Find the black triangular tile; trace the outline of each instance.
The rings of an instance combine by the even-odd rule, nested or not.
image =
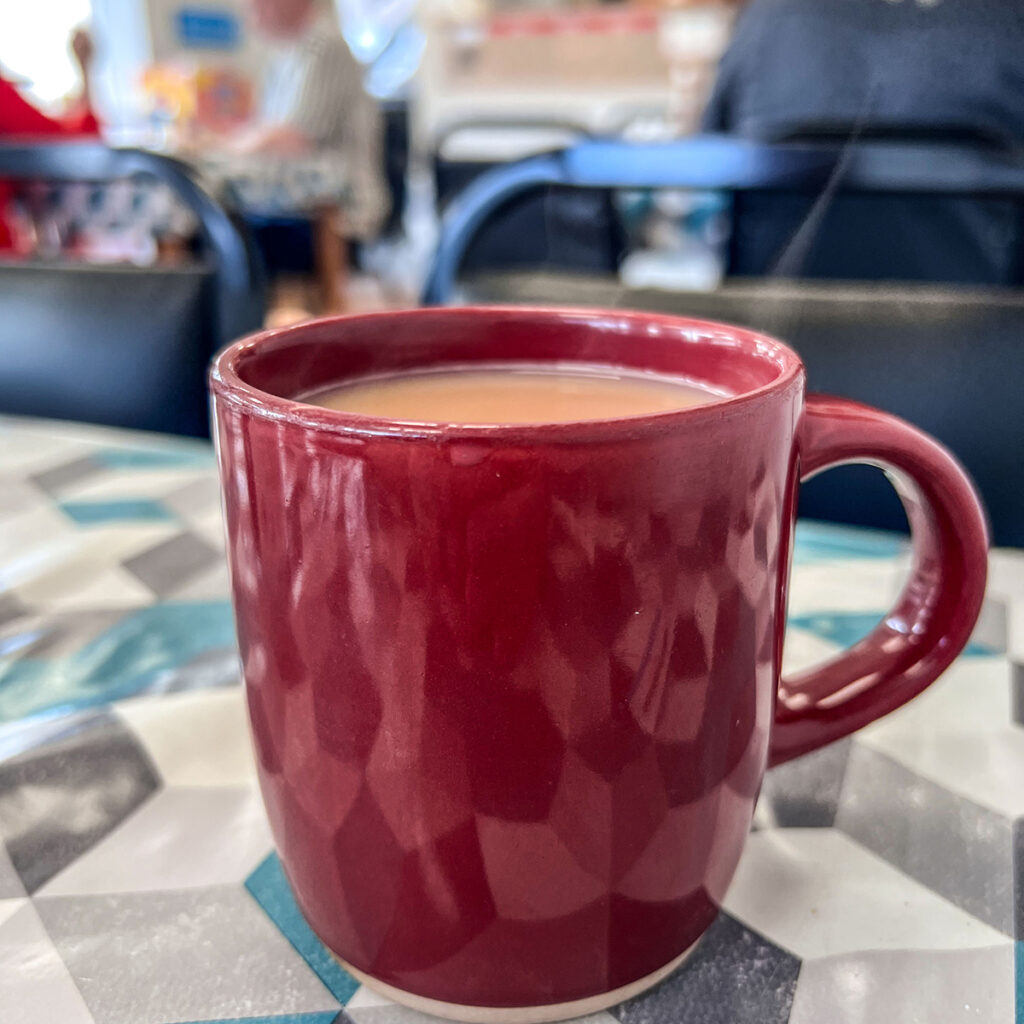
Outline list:
[[[144,751],[128,728],[111,713],[90,717],[79,730],[0,764],[0,832],[12,864],[30,894],[92,847],[144,802],[159,786],[159,779]]]
[[[784,1024],[788,1021],[800,967],[800,960],[722,911],[687,961],[660,985],[614,1008],[611,1012],[623,1024],[716,1024]]]

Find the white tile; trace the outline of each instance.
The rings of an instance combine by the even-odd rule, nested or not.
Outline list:
[[[833,657],[842,650],[840,646],[809,631],[796,627],[790,627],[786,630],[783,647],[783,674],[787,676],[800,671],[817,666]]]
[[[36,486],[28,481],[0,473],[0,493],[4,497],[0,507],[0,520],[8,521],[21,516],[28,512],[35,512],[41,509],[52,508],[52,500]]]
[[[19,584],[16,589],[17,595],[27,604],[51,611],[93,611],[111,608],[115,609],[145,607],[154,602],[156,596],[129,572],[119,566],[110,564],[108,560],[87,555]]]
[[[374,996],[367,997],[367,1001],[356,1003],[365,986],[364,985],[346,1005],[346,1013],[358,1024],[441,1024],[441,1018]],[[617,1024],[616,1018],[608,1012],[603,1011],[574,1019],[573,1024]]]
[[[791,576],[789,599],[789,614],[794,615],[816,614],[823,612],[882,612],[893,604],[907,578],[909,571],[909,561],[905,556],[897,559],[834,559],[818,564],[794,565]]]
[[[889,756],[921,776],[998,813],[1013,817],[1024,813],[1024,731],[1011,723],[1011,665],[1002,657],[961,658],[946,674],[908,705],[858,733],[857,741]]]
[[[1006,602],[1000,598],[989,595],[984,602],[977,622],[971,636],[971,643],[983,646],[993,652],[1004,653],[1007,649],[1008,606]]]
[[[45,587],[53,580],[81,573],[80,566],[92,570],[115,565],[172,537],[180,530],[176,523],[159,521],[120,521],[82,526],[75,523],[52,505],[31,510],[5,522],[0,541],[0,562],[5,586],[18,588]]]
[[[98,844],[57,875],[39,891],[39,895],[77,895],[187,889],[194,887],[242,883],[274,847],[258,791],[253,788],[189,788],[163,789]]]
[[[750,836],[734,880],[725,898],[725,909],[770,940],[805,959],[877,949],[924,950],[993,947],[1010,942],[1004,935],[958,908],[833,829],[788,829],[759,832]]]
[[[788,1024],[986,1024],[1011,1023],[1014,1013],[1014,976],[1013,947],[1008,943],[996,948],[918,952],[900,951],[870,952],[803,962]]]
[[[219,504],[215,504],[206,512],[189,519],[189,529],[193,532],[218,548],[223,548],[225,543],[225,529],[222,512]]]
[[[1007,610],[1007,654],[1016,664],[1024,664],[1024,598],[1017,597],[1008,603]]]
[[[156,435],[149,431],[131,430],[120,427],[109,427],[73,421],[21,418],[0,423],[0,446],[9,439],[19,444],[52,445],[71,452],[69,459],[74,457],[79,448],[93,450],[103,447],[152,448]]]
[[[53,505],[28,510],[4,521],[0,536],[0,590],[15,589],[26,603],[35,604],[55,610],[90,610],[94,608],[149,603],[153,596],[140,582],[120,568],[120,562],[173,536],[177,528],[172,522],[121,522],[79,527]]]
[[[208,569],[191,578],[182,586],[174,589],[171,596],[176,600],[190,600],[199,601],[225,599],[230,597],[230,580],[227,565],[223,560],[219,560]]]
[[[996,597],[1024,600],[1024,551],[1012,549],[995,549],[990,552],[989,562],[988,593]]]
[[[97,449],[97,444],[91,439],[80,439],[53,432],[49,426],[35,427],[19,423],[15,429],[0,428],[0,472],[16,476],[38,473],[88,455]]]
[[[117,713],[141,739],[157,769],[168,786],[241,786],[254,784],[256,775],[242,686],[234,686],[215,690],[146,697],[120,702],[114,707]]]
[[[63,558],[80,550],[80,540],[75,526],[54,506],[48,504],[24,510],[4,520],[0,536],[0,589],[8,589],[33,578],[42,572],[51,571]]]
[[[17,911],[28,902],[27,897],[13,897],[15,898],[0,899],[0,927]]]
[[[391,1006],[394,1002],[362,983],[346,1004],[346,1011],[357,1010],[372,1007]]]
[[[93,1019],[79,991],[42,925],[33,906],[27,902],[0,926],[0,1015],[5,1024],[93,1024]]]
[[[937,734],[876,733],[864,741],[873,748],[888,755],[920,776],[997,813],[1010,817],[1024,816],[1024,729],[1007,725],[987,733]]]
[[[1011,667],[1005,656],[961,657],[932,685],[906,705],[858,732],[858,739],[888,735],[913,735],[923,729],[935,733],[968,734],[989,734],[1011,721]]]

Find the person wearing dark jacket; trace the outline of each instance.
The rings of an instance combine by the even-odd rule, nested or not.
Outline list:
[[[1016,0],[752,0],[739,19],[733,40],[722,60],[704,118],[703,129],[768,142],[805,138],[843,139],[874,136],[964,142],[1000,150],[1024,147],[1024,4]],[[815,205],[818,196],[746,195],[736,201],[732,273],[869,280],[894,279],[971,284],[1016,284],[1024,281],[1024,239],[1021,204],[1008,201],[929,197],[840,196]]]

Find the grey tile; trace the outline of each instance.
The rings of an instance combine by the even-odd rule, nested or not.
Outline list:
[[[800,970],[800,959],[776,946],[723,912],[712,925],[694,952],[677,971],[657,987],[615,1008],[612,1012],[623,1024],[735,1024],[786,1024]]]
[[[175,670],[160,688],[167,692],[176,692],[186,690],[199,690],[236,685],[240,682],[241,675],[238,649],[233,646],[228,648],[219,649],[205,652]]]
[[[0,899],[23,896],[26,892],[6,850],[4,843],[0,839]]]
[[[188,483],[160,497],[160,501],[183,519],[189,519],[207,512],[212,508],[220,507],[220,490],[216,475],[207,472],[202,477]]]
[[[340,1005],[242,887],[219,886],[185,891],[37,898],[34,903],[49,934],[98,1024],[161,1024],[168,1021],[205,1021],[340,1010]]]
[[[1019,941],[1024,941],[1024,819],[1019,819],[1014,826],[1014,905],[1016,909],[1014,936]],[[1022,978],[1022,998],[1024,998],[1024,978]]]
[[[847,762],[852,741],[847,738],[770,770],[765,777],[759,803],[765,805],[765,812],[776,827],[830,827],[833,823],[846,770]]]
[[[230,579],[226,560],[221,556],[217,561],[173,590],[169,595],[176,600],[194,600],[198,601],[221,600],[229,598],[231,593]]]
[[[17,652],[18,656],[25,657],[54,659],[74,653],[103,633],[126,616],[137,613],[138,608],[109,610],[56,613],[29,620],[32,639]]]
[[[27,614],[27,609],[23,603],[18,599],[16,595],[10,592],[0,593],[0,625],[4,625],[22,617]]]
[[[52,495],[71,484],[76,483],[94,474],[102,471],[106,468],[92,456],[84,456],[49,469],[29,477],[29,479],[45,492]]]
[[[1009,942],[1004,947],[957,950],[904,951],[900,950],[871,951],[809,961],[803,963],[788,1024],[906,1024],[917,1021],[933,1024],[1008,1024],[1013,1018],[1013,948]]]
[[[222,558],[222,553],[191,533],[183,532],[136,556],[123,563],[124,567],[158,596],[165,596]]]
[[[38,749],[29,750],[0,765],[0,832],[11,861],[26,890],[31,893],[115,828],[158,787],[158,779],[149,761],[131,732],[116,716],[105,714],[87,719],[79,730]]]
[[[40,716],[0,723],[0,763],[29,751],[72,736],[95,724],[99,725],[109,717],[109,712],[91,707],[77,712],[70,712],[56,717]]]
[[[851,751],[834,826],[952,903],[1010,936],[1014,931],[1013,865],[1013,821],[921,777],[888,756],[855,741]]]

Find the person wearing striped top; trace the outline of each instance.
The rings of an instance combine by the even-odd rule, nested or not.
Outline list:
[[[292,163],[291,186],[328,186],[331,178],[344,182],[345,235],[364,239],[373,236],[387,212],[387,194],[383,176],[383,133],[380,109],[364,87],[364,69],[353,56],[341,34],[331,11],[316,0],[251,0],[256,24],[269,45],[257,125],[238,142],[242,153],[266,157],[265,168],[278,177],[289,177],[288,163]]]

